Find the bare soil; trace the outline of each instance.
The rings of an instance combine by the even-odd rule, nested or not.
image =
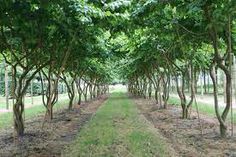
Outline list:
[[[45,123],[43,130],[42,127],[44,116],[45,115],[41,115],[30,120],[26,120],[25,125],[25,135],[18,139],[14,138],[13,130],[12,128],[8,128],[0,130],[0,157],[10,157],[14,156],[19,157],[23,157],[27,156],[32,157],[55,157],[60,156],[65,147],[69,145],[75,138],[78,133],[81,129],[90,119],[102,103],[106,100],[107,96],[104,96],[99,99],[81,105],[76,107],[71,111],[64,110],[54,113],[54,119],[50,122]]]
[[[157,105],[151,100],[139,99],[135,98],[134,100],[142,114],[157,128],[161,135],[165,137],[167,141],[176,152],[182,157],[236,157],[236,136],[232,137],[228,137],[224,139],[220,138],[219,129],[217,120],[212,117],[206,115],[200,114],[200,124],[196,113],[192,110],[192,115],[190,119],[185,120],[180,118],[181,116],[181,109],[177,107],[168,105],[168,109],[159,109]]]

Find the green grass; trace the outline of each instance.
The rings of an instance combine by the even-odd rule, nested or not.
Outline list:
[[[42,100],[42,96],[40,95],[38,96],[33,96],[33,105],[41,105],[43,104]],[[0,109],[6,109],[6,101],[5,97],[0,96]],[[32,106],[32,98],[30,96],[26,96],[25,99],[25,106]],[[64,94],[59,94],[59,96],[60,100],[64,100],[68,99],[68,97],[66,93]],[[9,108],[12,109],[13,103],[12,99],[9,99]]]
[[[65,150],[64,155],[65,156],[73,157],[82,156],[104,157],[109,156],[133,156],[137,157],[162,156],[169,156],[167,151],[165,142],[160,136],[154,127],[144,118],[140,115],[136,106],[124,93],[117,93],[112,93],[112,95],[98,110],[95,115],[85,127],[81,131],[78,135],[76,140]]]
[[[46,109],[45,108],[43,105],[39,105],[29,108],[25,109],[25,118],[28,119],[33,118],[41,114],[44,114]],[[5,127],[9,127],[9,126],[13,125],[13,113],[11,112],[6,113],[0,114],[0,129]],[[54,107],[54,111],[56,111],[63,108],[67,107],[68,103],[68,100],[62,100],[57,103],[56,103]]]
[[[215,111],[214,106],[210,106],[212,105],[197,102],[198,107],[199,111],[200,112],[202,113],[210,116],[213,117],[215,116]],[[170,97],[168,101],[168,105],[169,104],[177,106],[180,106],[180,99],[172,97]],[[236,111],[234,108],[234,117],[233,115],[234,119],[234,123],[236,123]],[[193,102],[192,107],[195,111],[196,109],[196,104],[194,103]],[[220,106],[219,110],[222,114],[224,108],[222,106],[221,108]],[[228,117],[228,119],[229,121],[231,116],[229,112]]]
[[[38,97],[34,98],[34,105],[36,105],[29,108],[25,108],[25,119],[28,119],[33,118],[40,115],[44,114],[46,110],[42,103],[42,97],[40,96],[36,96]],[[6,113],[1,113],[0,116],[0,129],[6,127],[12,126],[13,124],[13,114],[12,112],[8,112]],[[68,107],[69,100],[68,99],[67,94],[61,94],[60,93],[58,102],[55,104],[54,108],[54,112],[58,110],[64,109]],[[30,103],[30,99],[32,98],[27,98],[26,97],[25,102],[27,106],[27,103]],[[76,97],[74,101],[75,102],[77,102],[78,97]],[[82,100],[84,100],[84,98],[82,95]],[[89,98],[89,95],[88,96]]]

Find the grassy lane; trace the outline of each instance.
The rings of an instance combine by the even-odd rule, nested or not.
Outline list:
[[[157,131],[139,112],[136,106],[124,93],[113,93],[112,95],[98,111],[88,124],[82,129],[74,143],[72,143],[70,147],[65,150],[64,156],[74,157],[81,156],[96,156],[94,157],[101,156],[101,157],[108,156],[120,156],[124,157],[129,156],[141,157],[158,156],[169,156],[167,146],[164,141],[160,136]]]

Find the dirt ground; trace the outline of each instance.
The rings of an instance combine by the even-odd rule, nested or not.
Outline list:
[[[61,156],[61,153],[64,149],[67,146],[73,141],[83,125],[87,123],[98,108],[106,99],[108,97],[104,96],[99,99],[100,100],[95,100],[89,103],[83,104],[79,107],[74,108],[73,110],[69,112],[65,110],[54,113],[54,119],[50,123],[46,123],[42,130],[42,124],[44,117],[43,115],[30,120],[26,120],[25,127],[25,136],[24,136],[17,140],[13,136],[13,128],[7,128],[3,130],[0,130],[0,157],[13,157],[11,156],[22,157],[26,156],[33,157],[54,157]]]
[[[180,107],[169,106],[168,109],[158,109],[158,106],[154,102],[150,100],[138,99],[133,99],[139,108],[141,113],[158,129],[162,136],[164,136],[167,140],[167,141],[176,152],[182,157],[236,157],[236,136],[232,137],[227,137],[227,139],[221,139],[219,133],[219,127],[216,119],[213,118],[206,115],[200,115],[200,119],[201,123],[200,124],[196,113],[192,111],[191,119],[186,120],[180,119],[181,113]]]

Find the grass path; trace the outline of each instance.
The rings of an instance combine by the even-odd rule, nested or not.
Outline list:
[[[72,143],[70,147],[66,149],[63,156],[77,157],[78,156],[84,156],[88,157],[91,156],[95,157],[118,156],[126,157],[127,156],[134,157],[167,156],[172,156],[168,153],[171,152],[164,140],[159,134],[152,124],[149,123],[139,111],[133,101],[128,98],[124,93],[112,93],[111,97],[100,107],[95,115],[91,120],[81,131],[78,135],[76,140]]]

